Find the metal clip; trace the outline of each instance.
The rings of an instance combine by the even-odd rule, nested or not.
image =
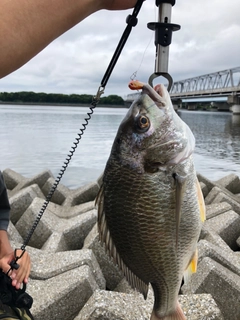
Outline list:
[[[175,0],[156,0],[156,4],[159,8],[159,15],[158,22],[151,22],[147,25],[149,29],[155,31],[155,43],[156,47],[155,68],[155,72],[150,76],[149,81],[149,85],[153,86],[152,82],[155,77],[161,76],[165,77],[168,81],[168,92],[171,89],[173,81],[171,77],[168,72],[169,50],[169,45],[171,44],[172,36],[172,32],[180,29],[180,25],[174,24],[171,23],[171,14],[172,8],[175,4]]]
[[[92,105],[95,106],[99,103],[101,95],[104,93],[105,87],[103,86],[99,86],[97,93],[94,97],[93,95]]]

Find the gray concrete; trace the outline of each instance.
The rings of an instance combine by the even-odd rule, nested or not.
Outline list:
[[[104,276],[106,280],[106,287],[110,290],[114,290],[115,288],[123,278],[123,276],[119,269],[113,262],[105,252],[104,248],[101,245],[99,241],[99,237],[98,232],[97,225],[95,225],[84,241],[84,246],[83,248],[92,250],[100,266]]]
[[[214,217],[210,219],[205,222],[205,226],[208,227],[208,226],[213,230],[220,235],[220,236],[226,243],[226,244],[234,250],[237,250],[236,245],[236,241],[240,233],[240,215],[235,212],[231,210]]]
[[[100,319],[111,320],[149,320],[153,304],[153,295],[151,289],[146,301],[135,291],[128,284],[120,271],[109,258],[100,244],[97,226],[97,213],[94,202],[101,182],[101,176],[97,181],[75,190],[71,190],[60,184],[57,192],[53,197],[36,230],[27,249],[32,259],[32,269],[27,291],[33,296],[34,300],[32,311],[37,320],[57,320],[61,319],[68,320]],[[183,288],[184,295],[179,296],[179,300],[188,320],[206,320],[210,319],[223,320],[240,320],[240,314],[240,199],[239,194],[240,187],[239,178],[235,175],[229,175],[215,182],[209,180],[205,177],[198,175],[205,199],[207,220],[203,227],[198,244],[199,258],[198,270],[197,274],[192,276],[190,285],[185,284]],[[9,235],[13,247],[20,247],[40,209],[46,196],[55,180],[50,171],[43,172],[32,178],[26,178],[7,168],[4,172],[12,209],[11,222],[9,228]]]
[[[231,192],[235,194],[240,193],[240,181],[239,176],[238,176],[235,174],[229,174],[229,175],[222,178],[215,182],[218,184],[219,184]]]
[[[221,264],[206,256],[198,265],[198,270],[197,274],[192,277],[191,286],[191,290],[195,293],[211,293],[215,301],[222,312],[225,320],[240,320],[240,277],[221,265]]]
[[[35,301],[31,310],[34,316],[35,320],[72,319],[82,308],[98,287],[91,270],[87,265],[79,267],[44,281],[36,280],[31,281],[28,286],[28,291]]]
[[[240,105],[238,104],[234,104],[231,108],[233,114],[236,115],[240,115]]]
[[[238,247],[240,248],[240,235],[236,241],[236,243],[237,243]],[[239,249],[240,250],[240,249]]]
[[[149,320],[151,315],[153,302],[153,293],[149,294],[149,297],[146,302],[141,295],[136,292],[127,293],[108,291],[102,291],[96,290],[92,297],[88,301],[78,315],[74,320],[109,320],[107,319],[116,320]],[[188,319],[195,320],[206,319],[223,320],[219,310],[211,295],[203,294],[205,295],[180,296],[179,300],[184,312]]]
[[[225,202],[220,202],[222,203],[215,203],[208,205],[206,205],[206,218],[207,220],[212,218],[223,213],[232,209],[231,205],[229,203]]]

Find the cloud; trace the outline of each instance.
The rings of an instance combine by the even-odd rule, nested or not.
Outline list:
[[[81,93],[95,94],[122,34],[126,26],[126,18],[133,10],[118,12],[101,11],[92,15],[57,39],[24,66],[1,80],[1,91],[25,91],[71,93]],[[239,66],[240,41],[238,41],[240,33],[240,23],[239,16],[240,4],[239,0],[232,0],[230,5],[224,0],[198,0],[194,1],[190,0],[182,1],[178,0],[172,10],[172,23],[181,24],[181,30],[174,33],[170,48],[169,71],[175,81]],[[158,11],[153,0],[146,0],[139,14],[138,25],[134,28],[114,70],[105,90],[105,95],[116,94],[124,96],[130,92],[127,85],[132,74],[137,70],[137,78],[142,81],[147,81],[149,77],[154,71],[155,56],[154,33],[147,28],[147,23],[157,20]]]

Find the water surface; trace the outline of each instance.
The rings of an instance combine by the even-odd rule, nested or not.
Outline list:
[[[82,107],[36,106],[30,106],[0,105],[0,138],[1,144],[0,169],[10,168],[27,177],[33,176],[46,169],[52,170],[53,175],[57,175],[76,137],[82,127],[88,108]],[[180,117],[190,126],[196,138],[195,163],[197,171],[212,180],[216,180],[230,173],[240,173],[240,118],[229,113],[190,111],[179,111]],[[97,107],[85,133],[82,138],[62,181],[68,187],[75,188],[97,179],[104,169],[117,129],[128,109],[122,108],[103,108]]]

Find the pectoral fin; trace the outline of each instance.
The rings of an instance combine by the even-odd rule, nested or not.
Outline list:
[[[175,178],[176,186],[176,208],[175,212],[176,222],[176,247],[178,244],[178,240],[180,223],[181,219],[182,209],[183,197],[184,197],[186,181],[186,177],[183,177],[175,173],[173,176],[174,180]]]
[[[198,198],[198,202],[200,213],[200,217],[202,222],[204,222],[206,219],[206,211],[205,204],[201,188],[199,181],[197,179],[197,190]]]

